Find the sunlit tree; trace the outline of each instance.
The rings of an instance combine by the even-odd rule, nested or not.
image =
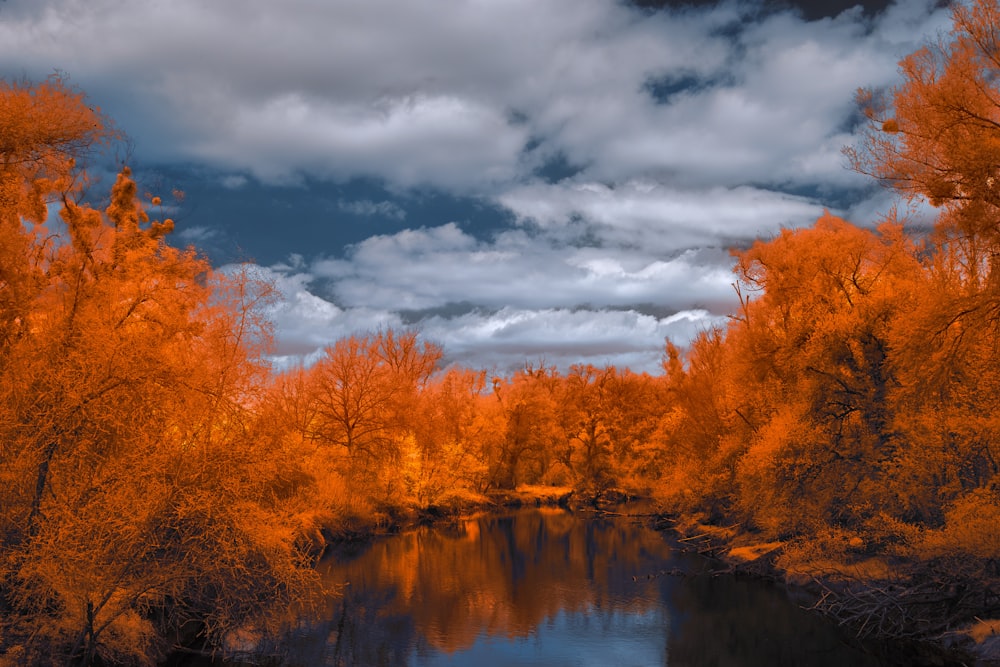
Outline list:
[[[89,106],[81,92],[74,89],[61,77],[54,76],[41,83],[0,81],[0,364],[3,364],[3,350],[12,340],[26,333],[26,314],[33,298],[44,283],[43,264],[47,246],[42,229],[37,226],[48,218],[47,204],[63,196],[76,198],[86,177],[80,165],[91,152],[112,140],[115,134],[100,110]],[[36,223],[25,226],[24,221]]]
[[[447,502],[449,498],[461,499],[471,492],[481,492],[485,488],[488,470],[486,453],[491,434],[497,427],[495,400],[488,393],[487,372],[453,368],[429,382],[424,389],[410,419],[413,432],[412,444],[403,463],[410,492],[420,504]]]
[[[992,485],[997,472],[995,401],[998,372],[995,353],[1000,335],[1000,153],[1000,4],[995,0],[973,0],[952,4],[952,31],[908,56],[899,64],[903,83],[888,91],[861,90],[858,99],[871,122],[861,145],[847,150],[854,166],[911,199],[926,200],[940,211],[923,257],[928,279],[921,287],[922,297],[911,318],[898,324],[893,338],[899,385],[891,397],[896,406],[894,427],[902,447],[893,479],[907,519],[937,525],[949,505],[961,496]]]
[[[565,441],[565,435],[559,427],[557,409],[558,373],[554,367],[527,365],[505,382],[497,378],[493,385],[493,395],[501,409],[504,425],[502,435],[496,438],[490,456],[489,468],[490,488],[503,489],[514,489],[520,484],[531,484],[549,480],[548,474],[558,472],[553,469],[557,461],[556,451]]]
[[[658,425],[652,439],[659,445],[651,457],[655,464],[657,494],[675,511],[704,512],[713,520],[732,513],[736,488],[736,461],[746,448],[747,438],[741,437],[743,422],[739,408],[739,399],[753,393],[733,368],[727,339],[722,329],[714,328],[698,335],[684,353],[671,342],[667,342],[664,363],[663,391],[665,404],[658,418]]]
[[[102,136],[97,115],[57,80],[37,86],[5,86],[0,92],[0,104],[25,124],[20,136],[11,115],[3,115],[4,131],[0,247],[26,249],[18,268],[4,262],[0,316],[5,326],[0,363],[0,655],[26,664],[153,662],[185,635],[199,636],[222,650],[232,632],[276,632],[290,603],[308,603],[316,582],[306,554],[296,546],[295,530],[276,503],[268,470],[278,468],[274,453],[249,437],[250,411],[268,370],[260,356],[268,335],[257,308],[269,289],[248,276],[220,276],[192,251],[174,249],[164,241],[173,223],[148,219],[127,168],[119,175],[104,213],[80,203],[75,158]],[[66,231],[47,230],[42,205],[57,201]]]
[[[310,371],[312,396],[316,403],[315,429],[312,435],[318,442],[336,449],[342,456],[344,473],[362,486],[390,498],[398,491],[402,447],[410,436],[409,421],[415,418],[417,397],[441,358],[440,347],[420,341],[414,332],[399,334],[390,330],[365,336],[354,336],[339,340],[325,349],[325,354]]]
[[[908,313],[921,270],[899,226],[884,226],[875,234],[830,216],[824,216],[810,230],[786,231],[771,241],[758,243],[739,256],[739,277],[749,289],[762,291],[760,297],[744,305],[743,320],[735,320],[729,337],[751,382],[747,388],[767,400],[766,412],[756,417],[752,445],[740,468],[745,505],[751,508],[768,508],[773,514],[768,526],[781,530],[792,530],[806,522],[856,525],[880,501],[881,475],[895,454],[887,427],[890,417],[886,394],[896,382],[890,358],[890,329],[898,315]]]

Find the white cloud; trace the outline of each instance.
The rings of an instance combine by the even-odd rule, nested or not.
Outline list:
[[[621,182],[623,175],[658,174],[669,182],[686,186],[735,185],[753,182],[775,185],[812,183],[857,187],[866,181],[845,168],[839,149],[854,138],[842,128],[853,111],[853,93],[858,87],[895,84],[897,60],[918,46],[922,37],[944,25],[946,11],[929,12],[928,3],[923,3],[923,12],[910,11],[909,23],[914,30],[905,35],[893,28],[900,11],[891,12],[870,30],[858,12],[847,12],[836,18],[807,24],[790,13],[777,13],[759,21],[745,21],[736,38],[728,43],[727,59],[702,86],[687,90],[664,105],[642,105],[630,100],[601,128],[592,125],[601,119],[591,114],[577,114],[570,122],[590,126],[574,132],[581,137],[590,137],[591,154],[576,156],[591,167],[586,174],[592,178]]]
[[[519,218],[552,229],[589,223],[593,234],[605,244],[642,247],[648,251],[669,254],[682,249],[749,239],[772,234],[782,227],[796,227],[810,224],[823,213],[823,207],[806,198],[747,186],[680,189],[647,181],[632,181],[613,187],[598,183],[564,181],[554,185],[535,183],[513,188],[498,197],[499,202],[514,212]]]
[[[509,306],[527,309],[590,307],[624,307],[647,303],[661,309],[678,310],[697,304],[717,310],[726,308],[732,300],[730,261],[724,251],[685,250],[671,258],[619,248],[577,247],[563,244],[552,238],[516,230],[500,233],[493,242],[477,241],[453,223],[429,229],[408,230],[389,236],[374,236],[352,248],[346,259],[319,261],[310,268],[314,276],[333,280],[330,293],[344,307],[366,307],[388,310],[428,310],[461,303],[493,309]]]
[[[733,1],[696,9],[641,12],[618,0],[441,0],[436,3],[334,0],[173,0],[89,0],[7,0],[0,25],[0,75],[42,77],[56,68],[66,71],[131,134],[145,162],[197,163],[223,170],[222,186],[236,190],[271,183],[308,183],[368,177],[392,190],[428,188],[475,196],[509,210],[516,224],[485,239],[448,220],[417,220],[426,227],[367,239],[345,251],[311,247],[266,271],[285,297],[275,308],[279,364],[310,358],[339,336],[404,323],[403,310],[460,361],[510,366],[538,353],[559,364],[587,360],[655,370],[666,334],[686,341],[701,327],[716,322],[734,303],[727,245],[813,222],[824,202],[800,194],[829,188],[856,193],[848,212],[868,223],[889,206],[884,197],[867,195],[864,179],[846,169],[840,149],[853,140],[853,92],[857,87],[894,84],[897,61],[947,24],[947,12],[930,0],[900,0],[874,21],[855,11],[809,24],[790,12],[761,13],[760,5]],[[346,213],[413,221],[396,202],[344,195],[335,206]],[[559,157],[579,172],[555,184],[537,180],[538,169]],[[186,241],[216,240],[213,228],[193,226],[178,233]],[[274,220],[274,233],[287,233],[286,220]],[[653,99],[673,81],[685,84]]]
[[[267,312],[275,327],[275,343],[274,358],[285,366],[293,360],[300,361],[314,359],[323,348],[341,338],[356,334],[361,334],[387,327],[401,328],[402,322],[398,315],[387,311],[361,307],[346,310],[310,291],[309,284],[312,278],[308,273],[298,272],[290,266],[276,267],[253,266],[252,271],[257,278],[272,283],[280,295],[279,299]]]
[[[471,313],[455,318],[433,317],[420,326],[424,335],[443,344],[449,361],[482,367],[496,366],[500,371],[509,371],[541,359],[564,370],[575,363],[609,364],[638,371],[658,372],[667,336],[680,345],[686,345],[700,332],[725,322],[725,318],[711,315],[705,311],[685,311],[669,317],[660,318],[631,311],[601,311],[554,309],[528,310],[506,308],[494,313]]]
[[[184,228],[176,232],[174,236],[182,242],[190,244],[201,244],[218,238],[219,234],[218,230],[203,226],[194,226]]]
[[[903,223],[913,232],[921,232],[932,228],[940,210],[931,206],[927,200],[920,198],[911,202],[901,201],[889,192],[883,189],[874,189],[869,195],[853,204],[848,213],[847,218],[856,224],[870,226],[874,226],[888,219],[894,219]]]
[[[222,177],[220,182],[226,189],[237,190],[242,188],[248,184],[249,180],[245,175],[239,174],[232,174]]]
[[[629,309],[546,308],[528,309],[508,306],[493,310],[478,309],[454,316],[436,315],[425,318],[415,326],[424,338],[442,345],[446,353],[446,362],[507,372],[541,359],[564,370],[574,363],[610,364],[653,373],[658,372],[666,337],[683,347],[700,332],[725,323],[728,318],[697,309],[681,311],[667,316],[656,316]],[[341,338],[388,327],[401,328],[409,326],[391,311],[361,306],[344,308],[315,294],[311,285],[313,275],[285,265],[281,267],[248,267],[255,277],[272,283],[282,296],[267,314],[275,325],[275,347],[270,358],[277,368],[286,368],[300,364],[309,365],[318,359],[324,347]]]
[[[732,2],[710,8],[644,13],[614,0],[577,0],[474,2],[443,0],[432,7],[388,0],[273,3],[262,0],[87,2],[68,0],[31,3],[12,1],[0,26],[0,58],[14,74],[42,75],[63,68],[113,112],[147,155],[163,159],[200,160],[276,182],[369,175],[403,186],[423,185],[486,192],[520,181],[546,156],[558,154],[587,169],[588,178],[618,183],[637,178],[663,179],[679,184],[734,186],[749,182],[858,184],[839,162],[839,147],[851,137],[842,130],[856,86],[893,83],[897,61],[927,34],[945,26],[946,13],[920,0],[901,1],[872,26],[856,12],[809,24],[787,12],[760,17]],[[687,76],[697,85],[658,105],[644,86],[653,78]],[[537,150],[523,153],[531,138]]]
[[[382,201],[376,202],[366,199],[351,201],[342,201],[338,202],[338,208],[343,211],[356,215],[363,216],[377,216],[390,218],[398,220],[404,220],[407,212],[397,205],[389,201]]]
[[[189,150],[196,158],[232,168],[249,167],[261,181],[280,183],[296,179],[298,173],[341,180],[359,175],[386,178],[401,186],[431,185],[461,189],[512,180],[518,155],[527,137],[527,130],[509,125],[502,111],[463,97],[419,95],[347,104],[331,100],[310,98],[300,93],[289,93],[269,100],[260,105],[242,105],[235,108],[225,127],[200,127],[189,142]]]

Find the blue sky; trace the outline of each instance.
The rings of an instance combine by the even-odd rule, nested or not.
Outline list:
[[[855,141],[861,122],[852,102],[856,87],[894,85],[899,59],[949,28],[948,13],[932,0],[886,2],[703,2],[676,4],[654,0],[438,0],[432,3],[395,0],[7,0],[0,4],[0,75],[40,79],[57,69],[68,74],[130,137],[129,161],[146,189],[164,195],[177,186],[187,194],[167,211],[178,222],[174,243],[197,245],[218,265],[250,259],[283,296],[274,309],[278,363],[307,362],[336,338],[384,326],[414,326],[444,347],[448,361],[502,370],[541,360],[564,367],[581,361],[657,371],[666,336],[683,345],[699,330],[723,321],[736,303],[728,249],[788,227],[808,225],[827,208],[860,224],[871,224],[892,204],[886,194],[846,168],[840,148]]]

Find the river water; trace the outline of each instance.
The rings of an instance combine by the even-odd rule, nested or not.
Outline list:
[[[754,579],[706,574],[712,564],[699,556],[681,553],[668,537],[628,517],[604,516],[551,508],[533,508],[416,529],[403,534],[336,549],[319,565],[324,579],[336,590],[321,620],[301,626],[290,645],[286,665],[387,666],[610,666],[614,665],[731,666],[767,665],[860,666],[886,664],[848,644],[846,635],[823,619],[804,611],[781,590]]]

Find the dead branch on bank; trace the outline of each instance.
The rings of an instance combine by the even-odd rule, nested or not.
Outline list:
[[[832,583],[828,580],[812,577],[820,592],[820,596],[810,608],[833,618],[840,625],[853,628],[858,638],[923,639],[941,636],[973,620],[979,615],[1000,613],[1000,594],[995,586],[997,582],[971,578],[934,568],[924,568],[920,573],[909,578],[889,581],[856,581]]]

